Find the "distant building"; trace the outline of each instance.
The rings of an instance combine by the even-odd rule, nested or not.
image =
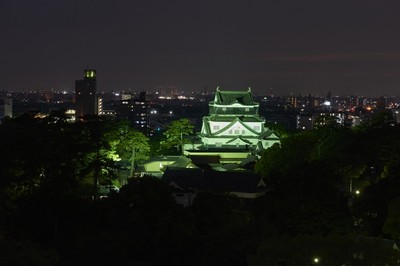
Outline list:
[[[293,96],[292,96],[290,97],[289,98],[290,106],[293,108],[298,108],[299,106],[299,102],[297,97]]]
[[[131,122],[133,127],[147,135],[148,135],[149,122],[149,118],[150,102],[146,100],[146,92],[141,92],[138,98],[132,98],[132,94],[122,94],[121,99],[116,109],[116,115],[118,119],[123,120],[127,120]]]
[[[117,119],[122,120],[130,120],[131,114],[132,105],[131,100],[132,98],[130,94],[123,94],[119,96],[121,97],[118,102],[117,100],[116,111],[116,115]]]
[[[300,113],[296,118],[296,128],[302,130],[311,130],[313,129],[313,125],[315,121],[315,115],[314,117],[312,113]]]
[[[12,110],[12,99],[6,96],[2,97],[0,97],[0,123],[6,117],[10,117],[10,119],[13,115]]]
[[[103,115],[103,99],[101,97],[97,97],[97,114],[101,115],[102,113]]]
[[[392,115],[394,119],[395,123],[399,124],[400,122],[400,109],[396,108],[392,108],[394,109],[391,109]]]
[[[131,100],[131,120],[135,128],[141,131],[147,135],[148,134],[149,116],[150,103],[146,100],[146,94],[145,92],[141,92],[139,98],[138,98]]]
[[[96,70],[92,69],[84,69],[84,80],[75,80],[75,95],[76,113],[77,117],[88,115],[97,115],[98,113],[97,87],[96,74]]]
[[[302,130],[312,130],[315,126],[318,121],[320,127],[324,125],[325,117],[330,117],[334,119],[338,125],[343,126],[344,126],[345,122],[345,114],[341,112],[302,112],[296,117],[297,123],[297,129]]]

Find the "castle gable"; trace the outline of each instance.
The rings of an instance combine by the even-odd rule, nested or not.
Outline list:
[[[235,135],[235,136],[239,135],[254,136],[258,136],[259,134],[249,127],[239,119],[237,118],[229,124],[218,131],[214,132],[213,135],[218,136],[224,136],[231,135],[229,136]]]
[[[214,103],[220,105],[231,105],[237,103],[238,103],[242,105],[252,105],[256,104],[253,100],[252,94],[250,89],[247,91],[220,91],[218,88],[215,94]]]

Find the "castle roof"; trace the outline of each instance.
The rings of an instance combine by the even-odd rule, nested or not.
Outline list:
[[[220,105],[231,105],[235,103],[239,103],[245,105],[253,105],[257,104],[253,101],[252,93],[250,89],[250,88],[246,91],[221,91],[218,87],[215,93],[214,103]]]

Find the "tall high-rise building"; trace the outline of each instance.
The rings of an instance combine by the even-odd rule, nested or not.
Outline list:
[[[290,104],[292,108],[298,108],[299,106],[299,102],[298,97],[292,96],[290,97],[289,98]]]
[[[146,92],[141,92],[139,98],[134,99],[130,102],[132,103],[131,108],[131,120],[133,124],[134,127],[139,130],[146,134],[149,134],[148,129],[149,119],[148,115],[150,106],[148,101],[146,99]]]
[[[78,118],[85,115],[91,115],[98,114],[97,103],[97,87],[96,74],[96,70],[92,69],[84,69],[84,79],[75,81],[75,92],[76,114]]]
[[[123,120],[127,120],[131,122],[133,127],[147,135],[150,133],[148,128],[149,122],[149,118],[148,113],[149,115],[150,102],[146,100],[146,92],[140,92],[139,97],[133,98],[131,94],[122,94],[119,104],[116,109],[116,113],[117,119]]]

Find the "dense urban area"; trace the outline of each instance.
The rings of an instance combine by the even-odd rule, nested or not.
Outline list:
[[[151,92],[129,90],[106,92],[93,91],[94,111],[79,113],[79,103],[89,104],[79,97],[80,81],[76,81],[76,92],[48,90],[2,91],[0,95],[0,135],[2,142],[0,153],[0,265],[287,265],[400,265],[399,241],[400,237],[400,134],[399,97],[336,96],[328,91],[323,95],[258,95],[252,95],[250,88],[244,88],[243,92],[223,91],[230,88],[205,89],[189,93],[170,88]],[[212,143],[218,134],[229,135],[233,140]],[[89,72],[85,72],[84,82],[91,79]],[[255,133],[257,143],[251,142]]]

